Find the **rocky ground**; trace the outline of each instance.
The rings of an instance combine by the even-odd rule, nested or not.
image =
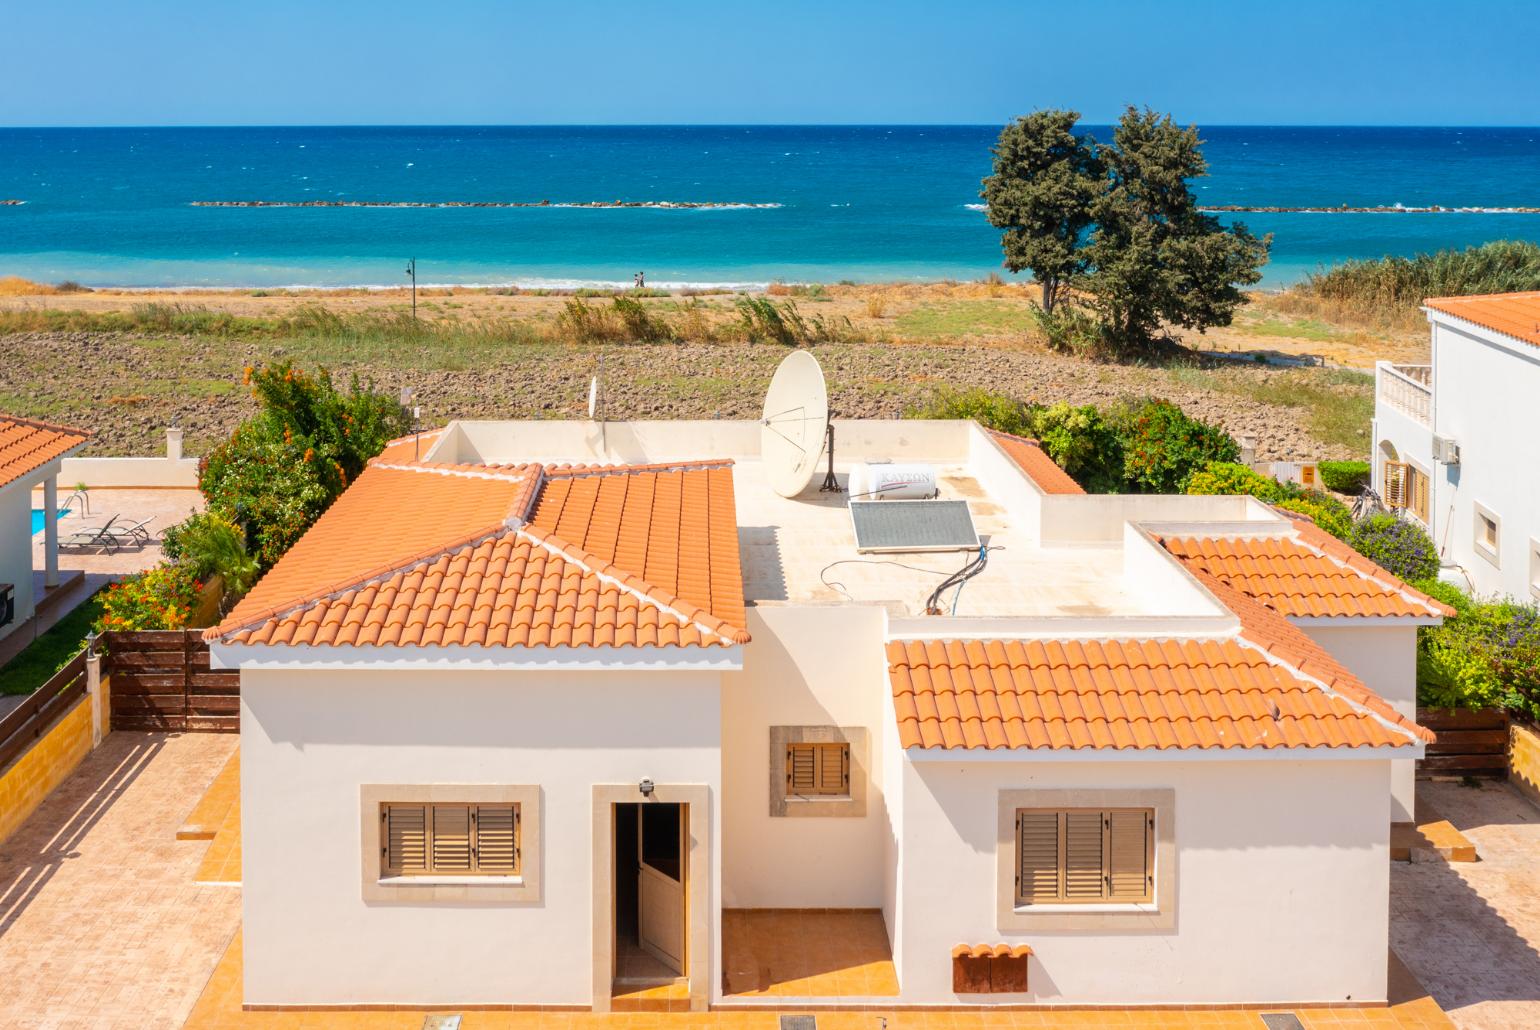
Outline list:
[[[338,360],[297,343],[93,333],[28,333],[0,336],[0,410],[96,429],[90,452],[103,455],[156,453],[163,429],[174,417],[187,430],[189,453],[202,453],[254,409],[240,378],[243,366],[286,356],[307,367],[326,362],[342,375],[355,373],[394,393],[402,386],[414,386],[427,426],[457,417],[554,418],[582,417],[590,381],[603,357],[605,412],[612,418],[743,418],[758,415],[763,392],[785,349],[775,345],[715,344],[614,345],[582,348],[558,345],[515,345],[465,356],[414,353],[360,361]],[[824,344],[813,349],[825,368],[835,414],[846,417],[891,417],[912,409],[943,388],[985,387],[1040,402],[1105,403],[1129,396],[1156,395],[1172,400],[1194,415],[1255,438],[1262,458],[1357,457],[1360,447],[1317,427],[1321,394],[1361,408],[1370,385],[1363,376],[1239,362],[1205,370],[1095,363],[1039,350],[995,344],[882,344]],[[1297,400],[1300,385],[1317,397],[1314,407]]]

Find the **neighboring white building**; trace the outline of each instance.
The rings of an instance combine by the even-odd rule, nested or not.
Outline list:
[[[847,989],[773,1002],[860,1005],[1371,1003],[1386,998],[1390,822],[1411,809],[1409,768],[1432,736],[1413,724],[1415,629],[1444,610],[1315,530],[1248,497],[1086,496],[1031,443],[959,421],[837,423],[840,480],[858,463],[898,460],[932,466],[942,499],[965,501],[986,551],[982,570],[960,586],[936,588],[979,552],[858,552],[845,494],[778,495],[766,480],[758,422],[457,422],[435,435],[393,443],[210,636],[214,664],[242,669],[243,998],[248,1005],[543,1005],[609,1009],[621,952],[637,946],[685,977],[692,1008],[766,1003],[735,986],[759,964],[724,936],[724,910],[877,910],[890,947],[897,996],[874,998]]]
[[[1430,299],[1423,305],[1432,328],[1430,364],[1409,366],[1383,362],[1377,364],[1377,396],[1374,426],[1374,487],[1389,505],[1403,510],[1425,526],[1450,570],[1446,575],[1480,595],[1504,594],[1525,602],[1540,598],[1540,469],[1530,448],[1540,429],[1540,292]]]
[[[58,510],[57,480],[62,460],[80,450],[90,438],[91,432],[0,414],[0,640],[7,636],[32,617],[43,592],[59,585],[57,514]],[[33,569],[33,490],[43,487],[43,505],[40,512],[45,538],[43,570]]]

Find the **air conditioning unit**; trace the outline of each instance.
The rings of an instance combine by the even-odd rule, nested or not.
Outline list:
[[[1460,461],[1460,451],[1458,443],[1452,438],[1434,435],[1432,445],[1432,452],[1434,460],[1440,463],[1448,465],[1458,465]]]

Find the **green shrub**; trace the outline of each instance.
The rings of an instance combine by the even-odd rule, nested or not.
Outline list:
[[[736,305],[739,313],[739,330],[745,340],[750,343],[771,342],[787,346],[796,346],[809,342],[815,333],[798,311],[795,304],[789,301],[779,305],[767,297],[744,296],[739,298]]]
[[[195,605],[201,585],[190,569],[182,565],[163,563],[144,572],[132,575],[106,588],[101,595],[101,615],[94,628],[98,631],[130,631],[184,628]]]
[[[579,343],[589,344],[615,341],[621,337],[622,329],[612,312],[588,305],[584,300],[576,297],[567,301],[555,321],[556,330],[559,334]]]
[[[1175,494],[1184,492],[1189,478],[1210,462],[1235,462],[1240,452],[1236,442],[1220,428],[1188,416],[1178,406],[1167,401],[1153,399],[1134,405],[1125,405],[1115,412],[1112,420],[1123,442],[1124,464],[1124,486],[1131,492]]]
[[[1435,546],[1424,530],[1410,521],[1390,513],[1378,513],[1367,517],[1354,524],[1346,540],[1356,550],[1403,580],[1417,581],[1436,577],[1440,565]]]
[[[1272,502],[1278,508],[1306,515],[1320,528],[1338,539],[1347,541],[1353,527],[1352,513],[1348,507],[1334,498],[1320,493],[1310,493],[1280,499]]]
[[[1245,465],[1233,462],[1210,462],[1189,477],[1185,492],[1191,495],[1250,495],[1267,502],[1276,502],[1288,496],[1285,487],[1275,478],[1263,475]]]
[[[1419,254],[1411,258],[1395,257],[1348,261],[1307,278],[1304,289],[1317,296],[1379,306],[1416,305],[1428,297],[1529,291],[1540,288],[1540,244],[1527,241],[1500,240],[1462,249]]]
[[[225,605],[231,604],[250,589],[260,572],[260,565],[246,550],[244,535],[241,530],[219,514],[212,512],[197,513],[166,530],[163,537],[163,552],[168,561],[187,567],[199,580],[219,576],[223,584]]]
[[[1318,468],[1323,484],[1330,490],[1339,494],[1356,495],[1369,483],[1371,472],[1370,463],[1363,461],[1323,461],[1318,463]]]
[[[1024,402],[979,388],[969,389],[944,388],[934,393],[926,403],[908,410],[907,417],[946,420],[973,420],[987,428],[1020,436],[1031,436],[1030,407]]]
[[[630,297],[616,296],[613,301],[614,312],[623,327],[627,338],[638,343],[660,343],[673,342],[676,337],[674,331],[664,319],[651,313],[641,302]]]
[[[326,370],[312,377],[283,362],[247,374],[262,408],[205,458],[200,469],[200,487],[211,510],[243,531],[248,552],[265,568],[273,565],[392,438],[403,434],[410,428],[406,411],[393,399],[353,380],[347,393],[337,390]]]
[[[1438,582],[1419,582],[1419,588],[1456,608],[1457,614],[1439,626],[1420,629],[1418,639],[1418,701],[1424,706],[1454,708],[1503,707],[1535,720],[1540,714],[1540,611],[1534,604],[1521,604],[1507,600],[1483,601],[1471,599],[1458,589]]]
[[[1091,314],[1070,304],[1060,303],[1050,312],[1037,305],[1029,309],[1034,324],[1049,349],[1060,352],[1089,354],[1110,348],[1102,323]]]
[[[1026,435],[1037,439],[1047,454],[1086,491],[1092,493],[1116,493],[1122,485],[1123,461],[1123,444],[1114,426],[1092,405],[1072,406],[1064,401],[1048,406],[1029,406],[1026,413]]]

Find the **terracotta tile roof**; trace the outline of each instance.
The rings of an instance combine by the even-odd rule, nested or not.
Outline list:
[[[746,625],[738,545],[731,462],[698,462],[685,464],[623,467],[547,467],[547,479],[530,518],[531,526],[555,535],[602,561],[737,628]]]
[[[657,472],[617,466],[580,477],[528,466],[472,466],[414,462],[392,463],[378,458],[208,637],[244,644],[558,646],[609,645],[726,645],[747,642],[730,463]],[[543,511],[549,525],[524,520]]]
[[[94,433],[90,431],[0,414],[0,487],[10,483],[69,453],[87,442]]]
[[[1428,298],[1423,306],[1540,347],[1540,291],[1438,298]]]
[[[445,431],[445,426],[437,429],[425,431],[419,434],[412,434],[389,441],[375,461],[390,464],[417,461],[433,447]]]
[[[1298,617],[1427,617],[1451,614],[1447,607],[1405,584],[1309,522],[1297,525],[1297,535],[1238,537],[1164,537],[1159,542],[1189,568],[1205,572],[1284,615]]]
[[[952,958],[1019,958],[1028,957],[1035,953],[1029,945],[1021,944],[1013,945],[1002,943],[992,945],[982,944],[977,945],[957,944],[952,951]]]
[[[1043,450],[1038,441],[990,429],[990,434],[1010,458],[1047,494],[1085,494],[1083,488],[1057,465]]]
[[[987,749],[1211,749],[1390,746],[1413,744],[1414,728],[1384,719],[1244,639],[1234,637],[1218,639],[1111,640],[939,640],[890,642],[886,651],[901,746],[908,748]]]

